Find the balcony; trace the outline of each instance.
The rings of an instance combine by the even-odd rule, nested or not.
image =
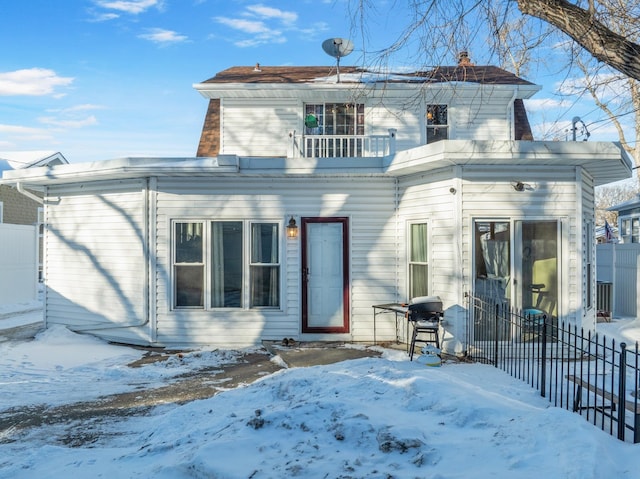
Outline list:
[[[298,134],[294,131],[290,132],[291,144],[290,156],[298,158],[328,158],[351,157],[384,157],[395,153],[395,145],[396,129],[390,129],[388,135],[304,135]]]

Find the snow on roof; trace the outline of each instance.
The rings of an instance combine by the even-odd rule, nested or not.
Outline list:
[[[415,83],[432,82],[453,83],[467,82],[484,84],[523,85],[535,87],[534,84],[498,67],[496,66],[443,66],[421,71],[405,71],[373,70],[351,66],[340,66],[340,81],[346,83],[377,82],[400,83]],[[335,80],[337,71],[334,66],[308,66],[304,67],[286,66],[264,66],[260,65],[259,69],[252,66],[238,66],[229,68],[218,73],[213,77],[199,84],[196,89],[211,88],[211,84],[246,84],[250,83],[277,84],[298,84],[302,83]]]
[[[0,151],[0,172],[27,168],[32,167],[52,165],[63,164],[68,164],[67,160],[60,152],[43,150],[33,150],[31,151]]]
[[[354,73],[340,74],[340,81],[351,83],[369,83],[392,82],[426,82],[433,81],[433,79],[425,76],[423,77],[412,75],[405,75],[380,72],[361,72],[359,73]],[[315,78],[311,81],[318,83],[337,83],[337,75],[328,76]]]

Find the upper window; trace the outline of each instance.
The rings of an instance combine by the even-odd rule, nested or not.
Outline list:
[[[250,223],[247,229],[243,221],[207,221],[192,222],[175,221],[174,226],[173,251],[173,275],[174,307],[206,309],[213,308],[240,308],[247,304],[250,308],[259,307],[280,307],[280,282],[279,223]],[[245,264],[244,244],[248,241],[250,250],[249,263]],[[245,294],[245,284],[248,284],[248,298]],[[245,231],[251,231],[250,237],[245,238]]]
[[[364,104],[336,103],[327,103],[325,104],[309,104],[305,105],[305,133],[312,135],[364,135]]]
[[[624,243],[640,243],[640,217],[627,217],[621,219],[620,223],[621,229],[621,236]]]
[[[427,227],[427,223],[416,223],[410,225],[409,258],[409,299],[428,295],[428,254]]]
[[[447,105],[439,104],[435,104],[431,105],[427,105],[427,112],[426,116],[427,122],[427,143],[431,143],[442,140],[448,139],[448,120]]]
[[[364,141],[364,105],[347,103],[327,103],[323,104],[305,104],[304,119],[305,129],[304,152],[305,157],[347,157],[362,156]]]

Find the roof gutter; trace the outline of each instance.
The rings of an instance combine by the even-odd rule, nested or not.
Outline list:
[[[31,192],[24,189],[22,182],[18,181],[17,183],[16,181],[16,188],[18,192],[43,206],[44,203],[44,199],[38,196]]]

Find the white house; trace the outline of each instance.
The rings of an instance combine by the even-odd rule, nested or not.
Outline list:
[[[631,160],[615,143],[533,141],[522,101],[537,93],[539,87],[498,68],[466,64],[407,75],[381,75],[350,67],[341,67],[339,81],[332,67],[233,67],[194,87],[209,103],[196,158],[130,158],[4,173],[2,183],[42,192],[45,198],[46,320],[120,342],[173,347],[202,344],[232,347],[285,338],[366,342],[396,339],[394,315],[373,315],[372,305],[406,301],[421,295],[440,295],[445,307],[444,347],[455,354],[464,352],[466,328],[465,292],[473,290],[507,300],[516,308],[532,307],[539,295],[531,285],[542,283],[549,313],[588,329],[595,327],[594,220],[594,187],[631,176]]]

